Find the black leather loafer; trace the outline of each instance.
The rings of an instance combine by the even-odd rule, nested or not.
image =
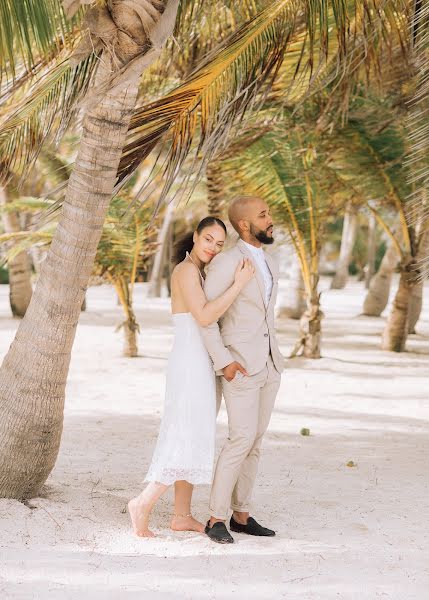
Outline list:
[[[234,538],[231,536],[223,522],[215,522],[210,528],[210,521],[208,521],[205,528],[205,532],[211,540],[217,543],[223,544],[227,544],[234,543]]]
[[[262,526],[252,517],[248,518],[247,524],[243,525],[235,521],[231,515],[230,526],[231,531],[238,533],[244,533],[249,535],[258,536],[271,537],[276,535],[274,531],[269,529]]]

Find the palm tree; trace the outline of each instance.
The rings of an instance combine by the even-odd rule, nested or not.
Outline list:
[[[156,228],[151,216],[154,208],[149,205],[143,205],[136,208],[124,221],[123,214],[129,210],[132,199],[121,193],[112,200],[103,229],[94,264],[94,274],[105,279],[113,285],[125,315],[125,320],[117,327],[117,331],[123,328],[124,336],[124,347],[123,354],[127,357],[134,357],[138,356],[137,334],[140,330],[133,308],[133,293],[138,269],[145,267],[156,248],[155,238]]]
[[[25,317],[0,369],[1,422],[0,495],[21,498],[36,494],[55,464],[62,431],[64,392],[72,345],[82,303],[117,175],[118,166],[137,96],[139,77],[142,71],[159,53],[158,49],[174,26],[177,2],[154,2],[146,10],[141,6],[139,11],[132,11],[132,20],[125,2],[117,4],[115,13],[111,13],[105,4],[97,4],[88,11],[87,22],[93,43],[101,58],[92,99],[88,100],[83,121],[83,131],[78,154],[68,185],[60,220]],[[19,20],[10,29],[17,37],[21,29],[35,31],[40,22]],[[14,64],[13,50],[16,46],[16,38],[4,40],[10,45],[9,64]],[[28,3],[37,13],[37,6],[53,7],[42,3]],[[129,35],[123,31],[127,22]],[[25,371],[19,368],[23,364],[27,365]]]
[[[152,218],[153,207],[149,205],[140,205],[129,213],[133,198],[131,189],[123,191],[112,200],[106,218],[95,258],[92,274],[98,281],[104,280],[114,287],[126,319],[117,327],[117,331],[124,329],[124,357],[138,357],[137,331],[139,333],[139,326],[136,319],[133,306],[133,291],[138,269],[144,268],[155,250],[156,224]],[[4,258],[10,264],[18,256],[35,246],[47,249],[51,244],[58,224],[51,222],[29,231],[15,231],[0,235],[0,243],[9,246]],[[13,203],[11,207],[36,214],[46,207],[46,200],[24,197]],[[128,213],[128,218],[123,217]]]
[[[369,14],[358,0],[350,6],[345,1],[316,6],[303,0],[293,4],[286,0],[277,0],[237,30],[205,59],[201,65],[178,87],[159,100],[134,111],[140,75],[160,55],[160,48],[172,30],[178,5],[176,0],[137,1],[131,9],[125,0],[99,0],[85,12],[85,36],[74,50],[74,63],[60,61],[56,69],[43,73],[36,83],[34,102],[45,94],[52,76],[59,82],[62,67],[68,74],[65,78],[70,84],[71,68],[97,66],[94,82],[83,109],[82,133],[78,153],[62,204],[61,217],[27,312],[0,370],[0,444],[0,496],[27,497],[37,493],[54,465],[61,435],[65,384],[77,320],[112,193],[122,185],[159,141],[165,140],[164,187],[160,199],[162,203],[186,157],[192,155],[199,164],[194,181],[249,108],[256,108],[258,93],[278,72],[286,51],[291,48],[295,63],[295,95],[303,94],[312,76],[312,64],[325,65],[327,52],[333,45],[340,59],[345,59],[350,44],[360,39],[375,48],[385,49],[406,22],[407,5],[401,13],[402,2],[377,3],[377,13]],[[15,55],[25,52],[29,72],[35,59],[45,65],[54,53],[52,40],[58,40],[58,14],[62,25],[65,21],[55,0],[48,4],[29,0],[24,4],[15,0],[8,0],[0,6],[19,18],[12,20],[6,15],[7,27],[0,32],[2,41],[7,47],[6,60],[0,65],[13,75],[16,71]],[[24,171],[27,158],[24,145],[15,143],[3,157],[9,166],[19,163]],[[24,112],[30,110],[31,93],[14,114],[15,126],[26,122]],[[89,79],[81,77],[80,97],[85,94]],[[80,0],[66,0],[67,8],[78,8]],[[198,3],[189,1],[181,4],[183,16],[187,6]],[[51,9],[48,15],[50,28],[46,26],[45,13]],[[37,32],[42,28],[50,32],[41,36]],[[392,19],[398,22],[398,27],[391,27]],[[10,136],[10,126],[2,141]],[[26,363],[25,373],[19,370]]]
[[[378,102],[371,98],[371,107],[364,111],[357,105],[355,116],[351,115],[349,124],[353,125],[352,140],[353,153],[347,152],[339,146],[333,160],[341,167],[340,177],[347,181],[368,203],[368,207],[393,244],[392,248],[386,254],[385,263],[379,277],[375,280],[370,291],[372,300],[374,292],[383,280],[388,280],[397,261],[394,247],[399,257],[400,282],[382,338],[382,348],[386,350],[401,351],[405,349],[405,344],[409,329],[408,317],[410,301],[417,283],[418,261],[427,248],[425,234],[428,223],[422,212],[414,225],[408,217],[408,200],[411,193],[411,187],[409,183],[409,168],[405,162],[407,150],[407,134],[405,126],[404,112],[405,97],[401,95],[393,100]],[[400,235],[393,232],[385,215],[386,209],[398,215]],[[378,290],[378,308],[382,307],[386,298],[382,298]]]

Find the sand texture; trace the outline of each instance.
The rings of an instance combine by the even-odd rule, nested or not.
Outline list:
[[[410,336],[405,354],[383,352],[378,348],[385,318],[359,317],[365,292],[361,283],[353,282],[343,291],[328,291],[328,281],[323,279],[324,339],[322,360],[314,361],[298,358],[288,362],[272,421],[265,439],[254,501],[254,517],[278,532],[275,539],[258,539],[236,534],[236,545],[223,547],[198,534],[170,532],[171,494],[163,498],[155,509],[152,524],[158,538],[148,541],[133,537],[124,505],[139,489],[150,460],[161,416],[166,358],[173,338],[168,299],[144,300],[144,284],[137,285],[136,306],[141,329],[139,359],[121,358],[122,334],[113,330],[123,319],[112,289],[104,285],[88,291],[88,310],[81,317],[74,346],[67,392],[64,434],[59,459],[41,497],[33,499],[27,506],[14,500],[0,499],[0,599],[95,599],[105,600],[126,598],[259,600],[264,599],[311,600],[426,600],[429,596],[429,310],[426,306],[415,335]],[[0,286],[1,356],[5,354],[13,338],[17,322],[10,317],[7,286]],[[283,353],[290,352],[296,340],[297,323],[289,320],[278,323]],[[209,487],[202,486],[195,491],[194,515],[206,520]],[[218,420],[218,450],[226,434],[226,414],[223,407]],[[310,428],[310,436],[299,435],[302,428]]]

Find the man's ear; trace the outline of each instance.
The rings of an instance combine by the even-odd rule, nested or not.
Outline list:
[[[244,219],[240,219],[237,224],[240,232],[245,232],[249,231],[250,228],[249,223],[248,221]]]

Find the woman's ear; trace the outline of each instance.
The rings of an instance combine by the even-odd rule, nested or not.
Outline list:
[[[197,240],[197,232],[194,232],[193,237],[193,243],[195,244]]]

